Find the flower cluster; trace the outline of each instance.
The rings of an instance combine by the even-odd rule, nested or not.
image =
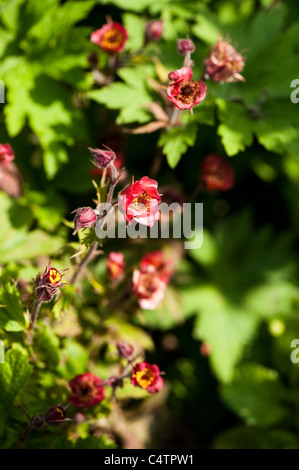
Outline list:
[[[139,306],[143,309],[154,310],[164,298],[167,285],[172,274],[171,261],[172,260],[166,259],[163,251],[156,251],[144,257],[140,264],[140,269],[135,269],[133,273],[133,291],[138,299]]]

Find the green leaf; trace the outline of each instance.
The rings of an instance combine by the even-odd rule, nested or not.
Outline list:
[[[60,343],[58,338],[49,326],[43,325],[43,327],[39,330],[35,336],[36,345],[36,349],[38,353],[39,358],[44,362],[50,367],[55,367],[59,363],[60,359],[60,354],[59,347]]]
[[[286,411],[280,402],[283,390],[279,380],[277,372],[257,364],[245,364],[237,370],[232,382],[222,388],[222,396],[231,409],[241,416],[245,420],[247,425],[259,426],[266,427],[276,425],[286,417]]]
[[[222,143],[228,155],[232,156],[240,152],[245,150],[246,147],[252,144],[253,140],[253,125],[246,111],[240,103],[229,102],[219,98],[215,100],[218,107],[218,112],[219,120],[223,123],[218,126],[218,133],[222,139]]]
[[[0,288],[0,304],[4,307],[0,307],[0,327],[7,331],[22,331],[28,326],[23,310],[20,300],[20,294],[16,287],[8,281],[2,280],[2,284]]]
[[[185,127],[175,127],[169,130],[162,134],[157,144],[162,147],[163,151],[167,158],[168,163],[171,168],[175,168],[183,155],[187,152],[188,146],[193,146],[195,142],[197,133],[197,125],[193,122]]]
[[[180,297],[176,290],[168,286],[166,290],[165,297],[155,310],[141,310],[140,315],[144,320],[147,328],[160,329],[165,331],[183,323],[184,319],[182,312]]]
[[[81,374],[87,371],[87,365],[89,356],[87,350],[79,343],[73,339],[67,338],[64,342],[64,347],[61,351],[61,362],[57,368],[57,370],[61,376],[68,380],[72,379],[75,375]]]
[[[10,406],[19,392],[30,376],[32,372],[32,367],[29,363],[27,351],[18,344],[14,344],[10,350],[6,352],[5,359],[5,363],[0,364],[0,391],[1,403],[6,406]]]
[[[145,26],[142,17],[133,14],[127,13],[123,15],[123,21],[124,25],[127,30],[128,34],[128,40],[126,45],[126,49],[130,51],[137,51],[141,49],[144,43],[145,35]]]

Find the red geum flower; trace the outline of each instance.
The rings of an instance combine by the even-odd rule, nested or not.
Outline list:
[[[163,34],[163,20],[153,20],[146,23],[145,30],[145,35],[148,40],[156,40],[154,41],[160,40]]]
[[[226,82],[245,81],[244,77],[239,73],[243,70],[245,63],[243,56],[235,50],[235,48],[227,42],[223,41],[221,37],[220,37],[217,42],[212,48],[209,56],[205,59],[204,64],[206,72],[209,78],[215,82]]]
[[[169,280],[173,273],[172,266],[172,259],[165,257],[165,253],[161,249],[151,253],[144,256],[141,261],[140,266],[142,272],[149,272],[154,274],[166,284],[168,284]]]
[[[167,92],[169,100],[172,101],[177,108],[182,110],[189,109],[193,112],[192,108],[196,105],[203,101],[206,95],[207,86],[204,82],[200,80],[196,82],[192,79],[193,74],[192,70],[188,67],[182,67],[181,69],[174,71],[169,74],[169,79],[174,82],[167,88]]]
[[[91,34],[91,42],[92,42],[100,46],[101,49],[111,54],[120,52],[123,50],[128,38],[128,35],[126,30],[120,23],[116,22],[111,22],[106,24],[99,29],[95,31]]]
[[[201,175],[201,179],[207,189],[210,190],[226,191],[232,188],[235,182],[235,176],[234,169],[228,161],[222,157],[216,154],[210,154],[205,157],[200,163]]]
[[[195,50],[195,46],[193,42],[188,38],[186,39],[179,39],[177,42],[178,52],[182,55],[186,55],[189,53],[193,53]]]
[[[122,277],[124,270],[125,265],[124,262],[124,255],[121,253],[114,252],[110,252],[108,256],[107,264],[108,272],[110,280],[120,279]]]
[[[146,390],[150,393],[156,393],[162,388],[163,384],[163,380],[160,375],[160,371],[158,366],[154,364],[149,364],[143,361],[144,362],[139,363],[133,368],[131,376],[131,382],[134,386],[138,386]]]
[[[6,168],[10,166],[10,164],[14,159],[15,157],[14,152],[11,147],[10,144],[0,144],[0,167]]]
[[[72,404],[78,407],[90,407],[94,406],[103,401],[105,394],[105,390],[102,384],[102,380],[98,377],[88,372],[84,374],[78,375],[69,382],[69,386],[71,387],[72,393],[68,398],[68,401]]]
[[[74,225],[75,229],[73,233],[74,236],[81,228],[85,229],[87,228],[91,228],[96,224],[97,220],[97,212],[91,208],[89,207],[81,207],[83,208],[79,208],[72,212],[72,213],[76,213],[74,220]]]
[[[50,302],[53,298],[59,288],[66,284],[61,281],[63,274],[55,268],[51,267],[51,263],[49,263],[45,270],[44,274],[40,273],[38,274],[35,280],[36,288],[36,294],[38,299],[43,302]]]
[[[133,292],[137,295],[139,306],[143,309],[148,310],[152,310],[156,309],[160,302],[164,299],[166,288],[166,283],[157,276],[155,272],[143,272],[139,270],[135,269],[133,273],[133,279],[132,277],[133,287]]]
[[[160,214],[158,206],[161,201],[161,198],[157,190],[158,183],[156,181],[146,176],[125,188],[119,195],[120,202],[125,214],[126,221],[130,223],[134,220],[142,225],[153,226],[156,220],[159,220]]]

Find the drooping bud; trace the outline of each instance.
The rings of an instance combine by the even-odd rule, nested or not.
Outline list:
[[[111,150],[110,148],[105,146],[107,150],[89,148],[90,152],[92,153],[93,159],[92,163],[97,167],[101,169],[104,169],[112,165],[116,157],[116,153]]]
[[[45,422],[44,417],[42,416],[35,416],[31,419],[30,424],[35,430],[39,430],[43,429]]]
[[[116,345],[120,356],[126,359],[128,359],[131,357],[134,350],[133,346],[130,344],[126,342],[116,342]]]
[[[61,404],[63,403],[59,403],[58,405],[50,407],[45,413],[44,415],[44,419],[46,423],[52,426],[57,426],[65,421],[66,412],[66,408]]]
[[[163,34],[163,21],[161,20],[153,20],[146,23],[145,30],[145,35],[147,40],[156,40],[154,41],[160,40]]]
[[[51,286],[43,285],[45,286],[42,286],[36,287],[36,293],[38,300],[39,300],[46,303],[52,301],[56,293],[56,289]]]
[[[74,221],[74,225],[75,229],[73,233],[74,236],[81,228],[85,229],[87,228],[91,228],[96,224],[97,220],[97,215],[96,211],[89,207],[83,207],[75,210],[76,213]]]
[[[195,46],[193,42],[188,38],[184,39],[180,39],[177,41],[177,45],[179,54],[183,55],[187,55],[188,53],[192,54],[195,50]]]

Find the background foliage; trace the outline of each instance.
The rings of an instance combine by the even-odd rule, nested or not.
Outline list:
[[[290,343],[299,333],[298,305],[299,301],[298,274],[299,117],[297,105],[290,101],[291,81],[298,78],[299,42],[299,7],[292,1],[216,0],[138,0],[67,1],[1,0],[0,5],[0,77],[6,86],[6,101],[0,115],[1,143],[9,142],[15,150],[17,165],[24,178],[22,197],[14,199],[0,193],[0,252],[1,274],[0,299],[0,338],[5,342],[6,362],[0,365],[0,447],[100,448],[137,446],[136,435],[141,435],[141,445],[151,448],[298,448],[298,404],[299,366],[290,361]],[[20,283],[29,282],[44,268],[50,258],[57,269],[74,268],[75,260],[70,258],[81,244],[70,232],[70,212],[80,206],[89,205],[94,195],[88,147],[99,147],[103,141],[112,147],[121,146],[129,174],[138,178],[149,173],[158,146],[165,157],[158,175],[159,186],[170,185],[181,190],[188,200],[198,186],[199,163],[207,153],[217,153],[228,157],[236,172],[236,186],[228,193],[201,193],[196,200],[204,203],[204,242],[201,249],[186,251],[181,257],[165,302],[154,311],[116,309],[105,316],[107,298],[113,294],[106,278],[105,254],[94,263],[82,285],[82,295],[75,296],[71,286],[66,287],[56,303],[44,306],[34,341],[34,357],[26,339],[29,318],[21,302]],[[20,398],[31,416],[41,413],[57,402],[67,400],[67,381],[88,370],[106,379],[114,369],[116,359],[115,338],[128,341],[147,351],[147,358],[165,371],[166,387],[154,397],[129,385],[120,390],[121,415],[129,443],[120,432],[117,439],[109,427],[91,429],[84,423],[49,429],[42,434],[33,431],[23,444],[19,438],[26,428],[27,420],[20,406]],[[177,53],[176,40],[189,35],[196,44],[194,74],[196,80],[203,75],[203,61],[220,34],[229,39],[245,57],[244,83],[219,84],[208,81],[207,99],[194,109],[194,116],[185,111],[182,118],[184,126],[148,134],[135,134],[127,132],[154,120],[147,103],[158,102],[165,107],[152,81],[167,83],[168,72],[181,67],[181,58]],[[124,66],[117,71],[115,81],[108,86],[98,86],[88,58],[92,52],[103,70],[108,66],[108,56],[90,41],[90,33],[104,24],[108,14],[126,26],[130,37],[124,55]],[[125,240],[104,242],[104,251],[123,251],[130,269],[139,263],[142,255],[162,246],[163,242]],[[163,40],[143,46],[145,21],[157,18],[164,20]],[[108,400],[96,408],[92,417],[101,422],[115,412]],[[203,352],[202,345],[208,343],[212,348],[207,358]]]

